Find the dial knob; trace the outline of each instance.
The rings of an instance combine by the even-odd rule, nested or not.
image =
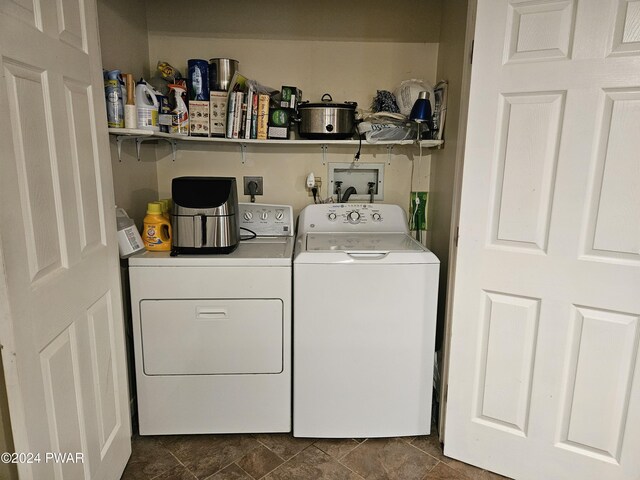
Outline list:
[[[378,213],[373,213],[372,216],[373,220],[376,221],[380,221],[381,219],[381,215]]]
[[[276,220],[282,220],[284,216],[284,212],[281,210],[277,210],[275,216]]]
[[[247,221],[251,220],[253,216],[252,212],[248,211],[246,211],[243,216],[246,221]]]
[[[261,215],[261,219],[263,220],[267,220],[268,216],[268,212],[262,212]]]
[[[332,212],[331,211],[328,215],[328,219],[332,221],[337,219],[335,218],[337,218],[336,213]]]
[[[357,222],[360,218],[360,213],[357,211],[351,211],[348,215],[348,217],[349,221],[353,222]]]

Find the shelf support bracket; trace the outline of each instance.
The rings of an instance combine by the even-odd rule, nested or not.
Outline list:
[[[125,139],[131,137],[129,137],[118,135],[116,138],[117,147],[118,157],[119,162],[122,162],[121,157],[122,144]]]
[[[141,160],[140,156],[141,146],[144,141],[144,138],[140,137],[136,137],[136,149],[137,159],[139,163]]]
[[[321,144],[322,156],[322,160],[323,166],[326,165],[327,161],[327,157],[328,145],[326,144]]]
[[[392,152],[394,147],[395,146],[390,144],[386,146],[387,150],[387,164],[390,165],[391,165]]]
[[[149,141],[156,141],[160,140],[167,141],[171,145],[172,153],[172,161],[176,162],[177,148],[177,141],[174,139],[158,137],[134,137],[136,141],[136,148],[137,160],[141,162],[141,147],[142,143]],[[119,149],[119,155],[120,153],[120,147]],[[127,138],[132,138],[131,136]]]
[[[243,166],[246,162],[246,154],[247,144],[245,143],[240,143],[241,159]]]
[[[175,162],[176,160],[177,145],[177,141],[174,139],[169,139],[163,138],[163,140],[165,140],[169,142],[171,146],[172,152],[172,161]]]

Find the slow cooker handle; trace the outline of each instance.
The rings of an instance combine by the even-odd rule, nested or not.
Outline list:
[[[332,97],[329,93],[325,93],[321,98],[321,101],[326,102],[331,102],[333,101]],[[329,98],[325,100],[325,97],[327,97]]]

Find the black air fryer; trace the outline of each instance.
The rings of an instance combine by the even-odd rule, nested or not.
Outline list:
[[[229,177],[180,177],[172,179],[172,195],[173,205],[172,212],[173,242],[172,255],[183,254],[229,254],[238,246],[240,239],[240,232],[238,218],[238,203],[236,179]]]

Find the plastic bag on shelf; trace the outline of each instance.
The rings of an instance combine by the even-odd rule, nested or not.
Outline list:
[[[358,124],[358,132],[363,135],[368,143],[375,143],[379,141],[398,141],[414,139],[417,137],[417,125],[413,122],[408,122],[404,115],[384,112],[370,115],[362,122]]]

